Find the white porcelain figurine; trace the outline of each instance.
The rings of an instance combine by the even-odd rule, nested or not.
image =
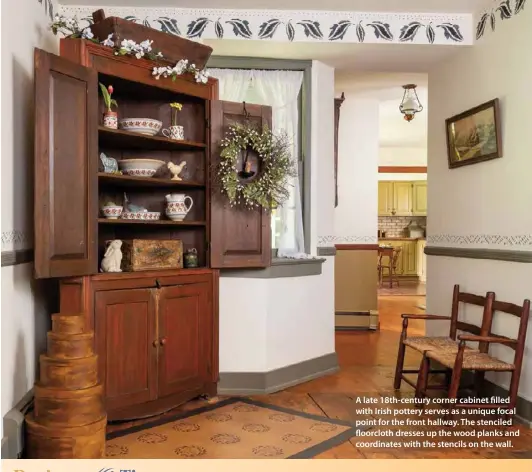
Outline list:
[[[186,161],[184,161],[177,165],[171,162],[168,162],[167,166],[170,171],[172,175],[171,181],[172,180],[174,180],[181,181],[182,179],[179,175],[183,170],[186,165]]]
[[[112,240],[109,244],[101,264],[101,272],[122,272],[121,268],[122,254],[121,250],[122,242],[121,240]]]

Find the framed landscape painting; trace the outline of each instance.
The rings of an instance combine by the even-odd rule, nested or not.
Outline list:
[[[501,134],[498,98],[490,101],[452,117],[446,120],[446,128],[449,168],[454,168],[502,157],[502,151]]]

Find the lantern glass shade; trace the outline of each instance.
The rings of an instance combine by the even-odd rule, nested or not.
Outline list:
[[[415,114],[420,112],[424,109],[418,98],[416,91],[416,85],[413,84],[403,85],[404,91],[403,99],[399,107],[400,111],[404,114],[407,121],[411,121],[414,117]]]

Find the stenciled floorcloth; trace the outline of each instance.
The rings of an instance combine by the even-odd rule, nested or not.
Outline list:
[[[194,458],[221,459],[310,458],[344,442],[356,434],[357,429],[349,422],[322,417],[242,398],[231,398],[195,410],[107,434],[106,457],[111,458],[143,458],[186,459]]]

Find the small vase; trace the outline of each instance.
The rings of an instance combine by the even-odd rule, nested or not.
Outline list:
[[[117,129],[118,125],[117,112],[110,111],[106,111],[104,114],[103,123],[104,127],[112,129]]]

